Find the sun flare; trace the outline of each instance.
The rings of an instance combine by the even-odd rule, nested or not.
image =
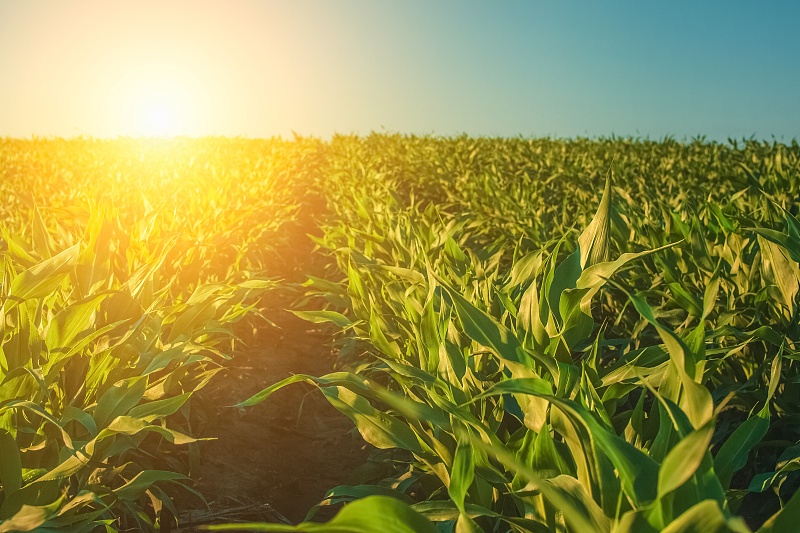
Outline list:
[[[188,75],[178,69],[165,66],[150,67],[135,70],[120,83],[118,89],[120,110],[124,116],[125,129],[130,135],[150,137],[167,137],[197,134],[197,121],[199,114],[201,95],[198,84]]]
[[[138,118],[136,126],[136,130],[146,135],[159,136],[173,135],[177,133],[179,120],[178,119],[177,111],[179,111],[177,103],[160,95],[145,95],[137,105],[136,114]]]

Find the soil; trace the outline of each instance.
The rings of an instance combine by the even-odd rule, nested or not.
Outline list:
[[[171,531],[183,533],[199,531],[198,526],[211,523],[231,523],[249,521],[297,523],[303,520],[310,509],[321,501],[329,489],[348,482],[349,474],[366,461],[368,448],[350,420],[332,407],[317,388],[304,383],[292,384],[278,391],[260,405],[244,408],[230,407],[288,376],[299,373],[320,376],[333,371],[336,355],[332,345],[332,335],[336,330],[301,320],[286,310],[297,296],[279,289],[265,314],[277,327],[262,325],[256,335],[248,335],[247,346],[226,363],[225,369],[192,398],[193,434],[216,439],[199,443],[191,470],[194,488],[206,498],[207,506],[198,501],[179,503],[179,528]],[[323,269],[328,260],[316,252],[309,234],[321,234],[314,218],[324,211],[324,199],[316,199],[317,205],[306,199],[309,206],[300,213],[296,224],[288,228],[290,247],[275,254],[273,266],[284,284],[302,283],[310,273],[324,278]],[[327,520],[336,508],[330,507],[318,513],[313,520]]]
[[[301,320],[286,311],[277,310],[269,316],[278,326],[257,335],[257,343],[233,358],[222,375],[218,375],[194,398],[192,408],[198,415],[196,434],[217,439],[199,444],[199,456],[191,476],[196,482],[194,487],[206,497],[209,506],[182,514],[179,532],[195,531],[198,525],[220,522],[257,521],[296,523],[303,520],[309,510],[323,499],[326,491],[340,484],[347,484],[349,473],[366,461],[367,447],[349,419],[335,410],[315,387],[301,383],[291,385],[278,391],[260,405],[243,408],[228,407],[292,374],[301,373],[318,376],[332,371],[335,357],[330,347],[331,331]]]

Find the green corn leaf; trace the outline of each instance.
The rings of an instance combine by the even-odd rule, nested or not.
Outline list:
[[[0,533],[20,533],[41,531],[41,526],[45,524],[51,517],[55,516],[63,500],[60,498],[47,505],[30,505],[24,504],[14,515],[0,523]]]
[[[706,287],[703,298],[703,310],[701,319],[707,318],[713,311],[715,307],[721,282],[720,278],[715,272],[715,274]]]
[[[378,448],[384,449],[391,448],[400,448],[415,452],[422,452],[416,436],[407,424],[393,416],[375,409],[366,399],[346,388],[338,387],[321,387],[322,392],[333,406],[351,419],[366,442]]]
[[[128,416],[135,418],[140,418],[145,421],[150,422],[154,419],[168,416],[173,414],[184,405],[192,393],[185,393],[174,397],[147,402],[136,406],[132,408],[128,411]]]
[[[16,258],[26,263],[31,264],[38,262],[15,237],[14,238],[6,225],[0,227],[0,234],[7,247],[7,252],[11,254]]]
[[[738,426],[720,448],[714,459],[714,468],[724,489],[727,489],[734,474],[746,465],[749,452],[763,439],[769,428],[769,411],[766,406],[755,416],[748,418],[745,422]]]
[[[481,506],[474,504],[465,504],[465,514],[473,519],[480,517],[491,517],[517,526],[521,532],[544,533],[548,533],[551,531],[544,524],[535,520],[503,515]],[[437,500],[430,500],[411,505],[411,508],[424,516],[434,522],[444,522],[449,521],[456,522],[462,514],[451,501]]]
[[[581,301],[581,308],[585,313],[590,315],[590,309],[591,303],[594,297],[600,289],[617,270],[626,264],[637,259],[677,246],[681,242],[677,242],[641,252],[622,254],[615,260],[592,265],[583,270],[575,283],[576,289],[588,289],[583,293]]]
[[[144,432],[149,432],[158,433],[171,443],[178,445],[187,444],[207,439],[196,439],[188,436],[180,432],[158,425],[148,423],[141,419],[135,418],[128,416],[119,416],[110,423],[107,428],[101,431],[96,438],[97,442],[116,434],[131,435],[135,435]]]
[[[5,494],[9,494],[21,488],[23,480],[22,477],[22,466],[19,451],[16,440],[9,432],[4,429],[0,429],[0,480]]]
[[[253,395],[249,398],[233,406],[234,407],[244,407],[256,405],[265,401],[275,392],[286,386],[300,382],[305,382],[319,386],[345,386],[361,393],[367,393],[371,390],[367,385],[362,378],[354,374],[346,372],[335,372],[319,378],[304,374],[297,374],[286,378],[272,385]]]
[[[582,272],[579,252],[577,251],[568,256],[556,266],[553,272],[552,279],[546,292],[549,310],[552,315],[558,327],[563,327],[563,317],[561,311],[562,307],[560,303],[564,295],[565,291],[576,288],[577,281],[580,279]]]
[[[765,437],[770,425],[770,412],[769,408],[770,402],[779,384],[782,365],[782,359],[784,344],[782,344],[779,352],[772,362],[770,377],[765,404],[759,412],[737,427],[730,436],[720,448],[714,460],[714,467],[722,485],[725,489],[729,488],[730,482],[734,474],[746,465],[750,451]]]
[[[429,521],[405,503],[393,497],[375,495],[347,504],[329,523],[321,524],[306,522],[293,526],[280,524],[252,523],[206,526],[211,531],[297,532],[314,533],[374,533],[378,531],[385,533],[437,533],[437,528]]]
[[[483,399],[487,397],[502,395],[512,393],[516,393],[536,395],[549,395],[553,393],[553,387],[551,383],[541,378],[510,378],[496,383],[478,395],[472,397],[467,403],[472,403]]]
[[[580,270],[585,269],[595,264],[607,262],[610,256],[611,198],[611,179],[607,178],[600,204],[589,226],[583,231],[578,240],[580,255]]]
[[[89,329],[92,325],[93,317],[103,300],[113,294],[109,292],[96,294],[82,301],[66,307],[57,313],[50,323],[45,340],[50,351],[52,352],[57,350],[68,351],[71,346],[81,332],[90,333]]]
[[[23,400],[10,400],[0,404],[0,414],[15,409],[20,409],[36,415],[53,425],[57,430],[65,447],[72,449],[74,448],[72,439],[62,426],[46,409],[34,402]]]
[[[351,325],[352,323],[349,319],[340,313],[333,311],[324,310],[306,311],[300,311],[290,310],[291,313],[304,320],[314,323],[322,323],[329,322],[334,324],[341,328],[345,328]]]
[[[527,366],[529,356],[541,364],[550,371],[552,375],[557,375],[557,367],[554,360],[544,355],[534,352],[526,353],[513,333],[486,313],[473,305],[457,292],[440,280],[443,286],[453,301],[456,312],[464,328],[465,333],[471,338],[480,344],[492,349],[501,357],[513,363],[518,363]]]
[[[489,455],[494,457],[510,470],[529,482],[529,489],[536,488],[553,504],[562,510],[566,522],[576,531],[590,531],[605,532],[610,530],[610,523],[602,512],[596,513],[597,506],[585,494],[582,490],[574,485],[578,482],[572,478],[561,483],[552,484],[541,478],[531,469],[516,459],[510,451],[497,445],[491,446],[473,437],[472,442],[475,447],[483,450]],[[563,478],[568,476],[559,476]]]
[[[464,506],[466,493],[473,481],[475,466],[472,457],[472,448],[469,440],[461,440],[457,446],[450,475],[450,483],[448,490],[450,497],[462,514],[464,513]]]
[[[120,487],[113,490],[114,494],[121,500],[134,501],[142,497],[147,490],[155,483],[161,481],[174,481],[188,479],[184,475],[173,472],[156,470],[146,470],[139,473],[126,483]]]
[[[382,495],[396,498],[410,505],[414,503],[414,499],[406,494],[394,489],[375,485],[357,485],[353,486],[347,485],[341,485],[329,490],[325,493],[323,503],[326,505],[352,501],[375,495]],[[307,521],[312,517],[306,516]]]
[[[139,403],[143,397],[147,386],[147,381],[146,377],[140,377],[123,380],[108,389],[99,399],[93,413],[93,417],[98,428],[103,428],[110,424],[113,419],[119,416],[124,415]]]
[[[9,292],[9,299],[5,301],[4,308],[6,312],[20,301],[28,299],[40,298],[51,294],[61,283],[77,262],[79,254],[79,246],[75,245],[54,256],[33,266],[14,277]]]
[[[54,511],[61,504],[60,497],[61,482],[55,480],[45,481],[37,480],[6,496],[0,507],[0,527],[4,526],[25,507],[45,507],[46,516],[53,516],[49,509]],[[26,519],[34,519],[38,513],[34,510],[29,510],[30,514],[24,513],[20,516]]]
[[[532,460],[534,470],[539,471],[551,471],[556,475],[575,475],[574,469],[562,456],[556,447],[549,430],[545,428],[536,435]]]
[[[794,308],[794,301],[800,287],[800,270],[797,262],[788,257],[788,253],[785,248],[759,235],[758,239],[762,255],[762,265],[766,275],[777,287],[782,299],[781,303],[790,313]]]
[[[792,260],[800,263],[800,239],[795,235],[788,235],[775,230],[764,228],[746,228],[751,231],[752,231],[761,237],[768,240],[773,243],[782,247],[786,250]]]
[[[97,428],[93,417],[87,412],[70,404],[65,409],[59,422],[62,427],[66,425],[69,422],[75,420],[85,427],[91,436],[96,436],[97,432]]]
[[[35,205],[33,209],[32,226],[33,248],[38,255],[45,259],[49,259],[52,255],[52,250],[53,246],[51,237],[42,217],[39,208]]]
[[[630,499],[637,505],[643,505],[655,499],[657,495],[658,465],[643,452],[610,431],[601,424],[587,411],[573,402],[565,399],[550,396],[546,398],[561,410],[574,422],[584,426],[595,443],[605,454],[617,470],[619,474],[623,489]]]
[[[703,500],[682,514],[663,529],[661,533],[749,533],[750,531],[742,519],[728,519],[715,500]]]
[[[709,423],[704,426],[690,433],[675,445],[666,456],[660,467],[658,477],[658,499],[662,498],[685,483],[695,474],[708,451],[714,428],[714,423]]]
[[[697,371],[699,361],[697,357],[675,333],[664,327],[656,320],[652,309],[643,298],[633,295],[628,296],[641,316],[654,326],[668,351],[678,377],[677,382],[670,384],[676,392],[679,386],[683,388],[683,393],[681,399],[681,406],[689,417],[693,425],[698,429],[710,420],[713,415],[713,401],[709,392],[706,388],[694,380],[703,378]],[[674,401],[678,398],[669,398]]]

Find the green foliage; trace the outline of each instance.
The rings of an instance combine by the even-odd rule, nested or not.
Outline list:
[[[189,181],[170,180],[183,195],[180,212],[169,197],[156,201],[166,167],[158,175],[136,175],[139,190],[121,182],[120,173],[140,170],[134,161],[156,156],[165,166],[171,153],[173,166],[190,171],[200,143],[181,155],[181,146],[163,154],[132,142],[54,141],[0,141],[5,179],[2,183],[11,201],[3,206],[0,341],[0,531],[159,530],[165,516],[178,514],[171,497],[175,489],[188,490],[185,459],[173,447],[185,447],[197,439],[188,436],[188,401],[219,371],[233,344],[235,323],[255,311],[259,299],[276,284],[251,249],[291,218],[292,204],[278,210],[274,219],[262,216],[258,227],[252,223],[255,212],[287,191],[261,181],[238,182],[230,174],[206,181],[201,171],[191,170]],[[50,163],[62,174],[74,172],[80,176],[59,189],[32,169]],[[238,195],[248,187],[257,195],[272,187],[275,194],[257,206]],[[200,185],[220,187],[210,194],[187,194]],[[213,157],[203,168],[214,175],[220,162]],[[26,205],[20,195],[28,189],[36,204]],[[215,203],[226,202],[233,212]]]
[[[321,226],[312,239],[329,264],[303,284],[308,293],[296,316],[340,327],[341,370],[323,377],[291,376],[241,403],[250,406],[266,401],[275,390],[299,381],[313,383],[355,426],[392,473],[330,490],[323,504],[347,503],[329,524],[249,525],[252,530],[339,531],[343,530],[452,531],[790,531],[797,520],[800,456],[798,368],[800,261],[800,149],[799,145],[660,141],[437,138],[373,134],[365,138],[335,136],[331,141],[176,141],[163,150],[132,142],[0,140],[3,254],[0,437],[3,530],[82,530],[83,526],[158,528],[157,511],[172,504],[161,487],[183,483],[176,470],[153,464],[158,451],[192,440],[182,432],[184,402],[213,375],[225,354],[220,344],[233,323],[251,313],[281,259],[299,233],[298,220]]]
[[[341,325],[346,371],[318,378],[303,375],[274,385],[243,404],[262,403],[274,390],[300,379],[316,384],[336,408],[349,416],[366,440],[390,456],[396,472],[357,491],[332,488],[328,502],[342,502],[392,487],[399,497],[415,496],[414,508],[447,531],[751,531],[769,516],[749,508],[749,494],[772,489],[784,511],[764,525],[789,523],[794,506],[797,431],[798,327],[797,196],[800,161],[799,147],[749,142],[742,146],[667,141],[438,139],[377,135],[362,139],[339,137],[332,139],[328,175],[322,177],[332,212],[317,243],[336,261],[327,281],[309,280],[309,298],[325,297],[327,314],[306,310],[298,316]],[[749,524],[736,515],[746,510]]]

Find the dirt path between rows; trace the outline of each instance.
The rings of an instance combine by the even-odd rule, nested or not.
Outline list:
[[[196,525],[212,522],[257,521],[301,521],[311,507],[320,502],[328,489],[347,482],[349,473],[366,460],[366,446],[350,420],[333,408],[316,388],[305,384],[294,384],[277,392],[262,404],[245,408],[233,408],[229,406],[292,374],[303,373],[318,376],[332,371],[335,357],[330,346],[330,332],[295,317],[286,311],[279,310],[269,317],[279,325],[259,334],[257,343],[230,361],[223,374],[218,376],[193,399],[192,409],[197,413],[196,434],[217,439],[199,444],[199,459],[192,472],[196,487],[208,500],[209,509],[199,509],[183,515],[180,532],[194,531]]]
[[[334,330],[303,321],[287,311],[296,297],[279,288],[265,304],[269,308],[265,313],[278,327],[260,325],[259,330],[212,381],[192,399],[193,435],[217,439],[200,443],[192,468],[193,485],[208,501],[208,509],[195,499],[193,506],[184,501],[179,509],[181,517],[178,533],[198,531],[197,526],[210,523],[228,523],[244,521],[301,522],[311,508],[322,500],[327,490],[348,482],[349,473],[366,461],[368,449],[349,419],[335,410],[315,387],[303,383],[293,384],[277,392],[262,404],[245,408],[228,407],[291,375],[300,373],[321,376],[334,370],[336,355],[331,343]],[[308,234],[321,235],[316,219],[325,211],[324,199],[308,194],[297,220],[287,228],[291,245],[274,257],[273,267],[285,284],[304,282],[310,272],[320,277],[328,260],[317,252]],[[330,517],[331,512],[321,512],[317,518]]]

